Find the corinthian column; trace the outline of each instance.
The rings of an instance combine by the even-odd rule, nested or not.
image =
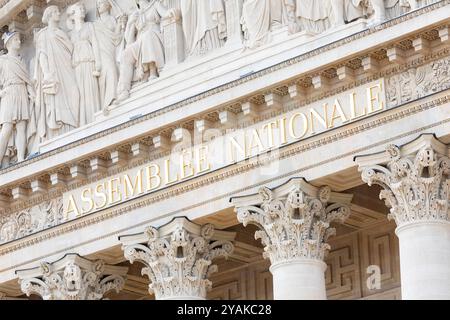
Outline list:
[[[213,260],[220,257],[226,258],[233,252],[233,246],[231,242],[235,237],[235,233],[215,230],[211,224],[200,226],[191,222],[185,218],[177,218],[168,224],[159,228],[148,227],[143,234],[119,237],[123,247],[125,258],[131,262],[138,261],[145,265],[141,273],[148,276],[151,281],[149,288],[150,294],[155,294],[156,300],[204,300],[212,285],[211,281],[208,279],[211,274],[217,271],[217,266],[212,264]]]
[[[113,290],[118,293],[123,288],[125,281],[125,277],[128,271],[128,267],[119,267],[107,265],[102,260],[94,261],[88,260],[75,254],[68,254],[62,259],[53,263],[41,263],[41,266],[33,269],[23,270],[16,272],[20,280],[21,290],[28,296],[35,294],[39,296],[44,300],[99,300],[103,299],[105,294]]]
[[[432,135],[424,135],[416,140],[401,147],[392,145],[387,147],[385,152],[355,158],[361,170],[363,180],[370,185],[377,184],[384,188],[379,197],[385,200],[386,204],[390,209],[389,219],[394,219],[397,225],[396,233],[399,238],[402,295],[402,299],[450,299],[450,221],[449,214],[450,162],[449,158],[450,148]]]
[[[328,187],[317,188],[308,183],[303,179],[292,179],[287,183],[274,189],[262,188],[258,194],[230,199],[236,208],[238,219],[245,227],[249,224],[256,225],[260,230],[255,233],[256,239],[261,239],[264,249],[264,257],[272,262],[270,270],[273,275],[274,299],[279,300],[326,300],[325,276],[326,266],[324,259],[330,247],[327,241],[329,237],[335,234],[335,229],[330,226],[333,221],[343,222],[351,213],[348,205],[351,201],[353,195],[335,193]]]

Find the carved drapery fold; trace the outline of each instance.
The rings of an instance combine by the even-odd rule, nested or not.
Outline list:
[[[71,254],[54,263],[48,263],[44,262],[37,268],[17,272],[22,291],[28,296],[35,294],[39,296],[44,300],[102,300],[107,292],[116,291],[118,294],[125,284],[125,276],[129,268],[123,267],[117,267],[106,265],[104,261],[100,260],[96,261],[91,261],[74,254]]]
[[[364,158],[374,157],[378,155],[358,158],[363,161],[360,165],[363,181],[371,185],[375,184],[380,185],[383,189],[380,194],[380,198],[385,200],[386,205],[390,208],[389,219],[393,219],[400,226],[410,223],[429,221],[440,221],[449,222],[450,184],[450,160],[448,156],[448,147],[441,143],[433,135],[425,135],[410,144],[400,147],[391,145],[386,148],[384,159],[379,163],[374,162],[365,164]],[[409,150],[412,144],[422,142],[421,148]]]
[[[1,99],[7,106],[8,113],[1,116],[0,131],[0,166],[21,162],[29,156],[40,152],[40,143],[58,136],[95,121],[101,108],[106,115],[123,100],[128,99],[132,86],[160,77],[164,70],[169,70],[189,57],[201,56],[222,47],[226,43],[238,46],[242,43],[246,48],[254,48],[270,42],[272,38],[279,39],[285,28],[291,33],[304,32],[311,34],[322,33],[339,25],[365,19],[379,23],[414,9],[437,2],[436,0],[415,0],[389,1],[377,0],[357,1],[337,0],[333,1],[267,0],[216,0],[192,2],[176,0],[164,1],[141,1],[139,7],[130,12],[129,0],[105,1],[96,2],[96,18],[84,21],[86,14],[83,2],[79,1],[70,14],[62,15],[58,5],[63,9],[76,1],[54,1],[44,9],[39,6],[31,6],[31,0],[23,0],[12,4],[8,16],[0,16],[11,31],[21,32],[28,40],[35,35],[36,54],[23,63],[18,54],[24,52],[18,43],[16,50],[10,45],[9,52],[2,59],[7,71],[0,83],[14,83],[2,92],[7,95]],[[68,35],[59,27],[66,24],[71,25],[76,21],[77,28]],[[26,8],[29,19],[17,24],[18,15]],[[29,100],[27,104],[6,100],[16,96],[22,96],[21,101]],[[35,65],[34,80],[28,74],[28,65]],[[41,23],[50,26],[35,33],[32,31]],[[24,85],[20,90],[16,88],[17,76]],[[69,16],[69,21],[60,21],[62,17]],[[19,138],[12,139],[13,130]],[[121,60],[119,73],[117,60]],[[86,17],[95,16],[92,11]],[[16,52],[10,58],[12,50]],[[65,84],[58,87],[56,83]],[[58,62],[59,68],[54,69]]]
[[[148,276],[151,281],[149,288],[150,294],[155,294],[157,299],[186,298],[205,298],[212,285],[209,276],[218,270],[217,266],[211,263],[218,258],[228,258],[233,251],[233,245],[230,239],[234,239],[234,233],[216,231],[212,225],[208,224],[201,227],[183,218],[179,218],[174,220],[169,224],[158,229],[149,226],[139,238],[134,240],[132,235],[128,241],[125,236],[121,238],[125,257],[132,263],[139,261],[145,265],[141,273]]]
[[[330,247],[327,242],[330,236],[335,235],[335,229],[331,226],[332,222],[343,222],[351,213],[349,205],[352,195],[341,195],[342,202],[335,202],[335,195],[329,187],[316,188],[302,179],[295,179],[273,191],[263,186],[257,195],[249,196],[255,199],[235,198],[231,200],[235,204],[238,220],[245,226],[252,224],[257,226],[260,230],[255,233],[256,239],[261,239],[264,249],[264,257],[274,264],[300,259],[311,259],[323,261]],[[248,200],[251,204],[247,205]]]

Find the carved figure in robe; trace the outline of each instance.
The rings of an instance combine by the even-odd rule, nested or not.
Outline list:
[[[243,8],[241,20],[242,29],[244,33],[244,45],[248,48],[254,48],[264,44],[269,41],[271,31],[277,30],[285,25],[289,25],[290,12],[289,9],[292,5],[292,0],[245,0],[243,4]]]
[[[8,53],[4,55],[0,56],[0,157],[0,166],[6,154],[7,148],[13,145],[17,155],[17,160],[20,162],[26,159],[27,145],[29,140],[35,133],[34,126],[27,127],[31,119],[31,110],[35,96],[35,92],[26,66],[20,55],[21,43],[20,34],[16,32],[6,32],[3,36],[4,45],[7,49]]]
[[[100,96],[98,79],[101,73],[102,65],[100,50],[93,23],[85,21],[86,11],[84,3],[78,2],[68,8],[67,13],[68,17],[67,21],[68,27],[72,30],[70,34],[72,42],[74,46],[72,56],[72,60],[80,94],[80,127],[94,121],[96,112],[100,111]]]
[[[333,26],[338,26],[355,21],[362,18],[366,17],[368,7],[368,2],[365,0],[332,0],[330,4],[332,9],[332,17],[331,21]]]
[[[313,33],[321,33],[325,31],[331,27],[330,17],[332,10],[331,3],[335,0],[288,0],[291,4],[291,8],[294,4],[295,8],[295,17],[299,30],[308,32]]]
[[[34,73],[37,92],[36,103],[36,111],[38,135],[40,139],[50,139],[79,127],[80,123],[80,95],[72,63],[72,58],[73,46],[67,34],[59,28],[60,17],[61,15],[58,6],[49,6],[44,12],[42,22],[48,26],[43,29],[37,34],[36,45],[36,69]]]
[[[223,0],[181,0],[180,7],[182,19],[182,24],[185,37],[186,47],[188,56],[199,56],[218,48],[224,45],[227,37],[227,28],[225,10]]]
[[[151,80],[157,78],[165,63],[165,58],[163,42],[161,30],[161,19],[167,15],[167,10],[163,5],[161,0],[139,0],[137,9],[129,17],[125,32],[126,48],[121,57],[120,70],[120,75],[118,88],[119,100],[127,99],[133,80],[138,81],[142,81]]]
[[[116,103],[117,95],[117,87],[119,79],[119,72],[117,62],[119,51],[123,42],[123,37],[126,26],[127,19],[127,15],[123,13],[121,9],[114,0],[97,0],[97,19],[94,23],[95,32],[97,36],[100,51],[100,55],[102,66],[98,80],[100,92],[100,104],[102,109],[106,112]]]

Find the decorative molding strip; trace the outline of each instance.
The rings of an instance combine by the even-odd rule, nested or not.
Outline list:
[[[159,191],[153,194],[124,203],[120,205],[65,224],[53,229],[44,231],[36,235],[29,236],[22,240],[18,240],[5,245],[0,250],[0,256],[10,253],[43,241],[119,216],[139,208],[146,207],[170,197],[200,188],[250,170],[266,164],[267,159],[251,159],[250,162],[238,164],[229,169],[225,169],[208,175],[198,181],[188,182],[178,185],[174,188]],[[313,137],[307,140],[314,140],[308,143],[304,141],[286,147],[280,153],[278,159],[282,159],[338,141],[351,136],[409,116],[414,114],[434,108],[450,102],[450,95],[445,96],[419,105],[411,105],[403,110],[391,110],[385,116],[353,128],[345,128],[341,131],[321,138]],[[375,147],[383,146],[398,139],[421,133],[443,124],[450,123],[450,119],[446,119],[437,123],[412,130],[350,152],[309,165],[277,177],[278,180],[298,175],[307,170],[318,167],[334,161],[366,152]],[[269,183],[274,180],[271,178],[254,185],[250,185],[245,187],[190,206],[179,209],[157,218],[161,219],[173,216],[218,200],[224,199]],[[155,220],[150,218],[148,221],[113,232],[52,254],[60,253],[69,250],[73,250],[80,246],[126,232],[131,228],[143,227]],[[2,272],[13,269],[20,266],[13,266],[6,269],[0,270]],[[24,262],[25,265],[35,260]]]

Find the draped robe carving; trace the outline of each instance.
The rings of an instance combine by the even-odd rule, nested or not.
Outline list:
[[[210,51],[221,47],[225,42],[227,35],[225,11],[223,0],[181,0],[181,10],[183,29],[184,32],[188,56],[195,56],[202,55]]]

